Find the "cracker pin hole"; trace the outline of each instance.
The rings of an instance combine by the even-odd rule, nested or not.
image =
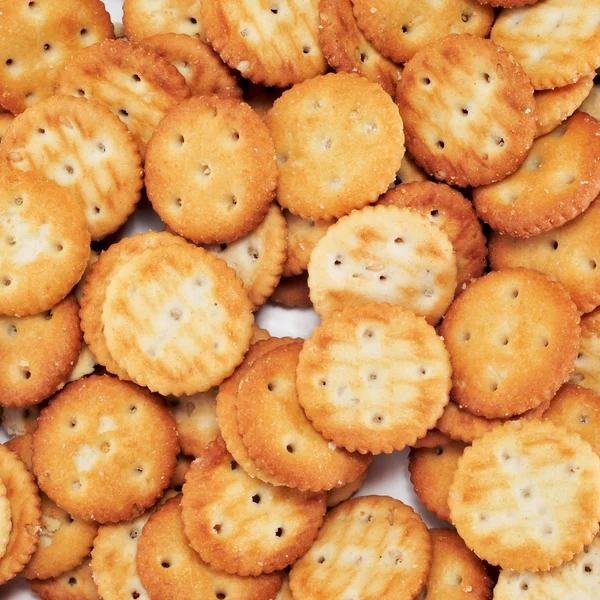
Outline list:
[[[51,45],[47,43],[43,46],[44,51],[49,51],[51,49]]]
[[[88,33],[88,32],[87,28],[82,28],[80,31],[80,35],[82,36],[86,36]]]
[[[220,535],[222,530],[222,525],[220,524],[215,524],[213,527],[213,532],[218,535]]]
[[[377,413],[372,416],[372,422],[375,424],[382,424],[384,421],[384,417],[382,414],[378,413]]]
[[[77,583],[77,579],[74,577],[70,577],[68,580],[68,585],[71,586],[71,587],[76,585]],[[32,4],[34,3],[30,3],[30,5]]]
[[[227,596],[224,592],[217,592],[216,595],[215,595],[218,600],[224,600],[228,597]]]
[[[133,591],[131,596],[132,596],[133,599],[136,600],[140,597],[140,595],[137,591]]]
[[[283,528],[280,527],[276,530],[275,535],[278,537],[282,537],[284,532]]]
[[[230,463],[230,468],[233,472],[234,471],[236,470],[238,466],[237,462],[233,461],[231,462]]]
[[[161,566],[165,569],[166,569],[170,568],[171,564],[168,560],[162,560],[161,562]]]
[[[141,82],[141,79],[139,75],[138,74],[134,74],[133,73],[132,78],[135,82]]]
[[[12,283],[12,279],[9,277],[4,277],[3,280],[3,284],[5,287],[9,287]]]
[[[293,454],[295,451],[295,449],[293,445],[292,444],[288,444],[286,447],[287,452],[291,454]]]
[[[252,502],[255,504],[260,504],[261,500],[261,496],[258,494],[254,494],[252,497]]]

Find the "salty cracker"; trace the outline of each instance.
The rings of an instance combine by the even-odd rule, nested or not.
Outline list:
[[[271,295],[278,284],[287,258],[287,231],[286,222],[279,207],[273,202],[262,222],[250,233],[232,242],[209,245],[204,248],[223,260],[233,269],[244,284],[250,299],[255,307],[261,306]]]
[[[536,137],[547,134],[558,126],[575,112],[582,104],[590,93],[593,86],[594,74],[590,74],[582,77],[574,83],[565,86],[547,90],[539,91],[534,94],[536,109],[536,115],[538,122],[537,126]]]
[[[103,523],[130,519],[154,503],[168,485],[173,472],[179,447],[174,422],[168,410],[158,398],[144,389],[107,375],[93,376],[70,384],[57,394],[40,416],[37,428],[33,435],[33,469],[41,489],[58,504],[74,516]]]
[[[185,482],[185,478],[190,468],[194,458],[192,458],[182,454],[178,454],[177,461],[174,474],[169,485],[169,489],[180,493]],[[167,494],[163,495],[163,500]]]
[[[331,226],[312,252],[309,264],[309,279],[310,297],[317,313],[323,317],[346,306],[369,302],[387,302],[414,311],[417,315],[425,317],[430,324],[437,323],[453,300],[457,284],[457,264],[452,245],[446,233],[415,210],[393,206],[374,206],[355,211]]]
[[[435,448],[439,446],[449,444],[452,440],[449,436],[443,433],[439,429],[435,428],[434,429],[428,430],[425,436],[417,440],[411,447],[415,449],[422,448]]]
[[[274,147],[267,128],[258,115],[246,104],[239,100],[211,97],[193,97],[171,110],[156,129],[148,146],[146,161],[146,189],[153,207],[165,223],[175,232],[198,243],[231,242],[249,233],[262,221],[274,197],[277,180]]]
[[[5,445],[0,445],[0,479],[6,489],[5,497],[10,505],[8,514],[5,500],[0,501],[0,542],[6,549],[0,561],[0,584],[4,584],[23,570],[37,548],[41,524],[41,517],[40,498],[35,480],[25,464],[10,450]],[[4,542],[8,535],[8,543]]]
[[[546,0],[515,10],[504,10],[498,15],[491,32],[491,39],[505,48],[522,66],[536,90],[550,89],[570,84],[600,67],[600,14],[595,0],[585,0],[574,3],[569,0]]]
[[[550,133],[535,140],[528,157],[514,173],[502,181],[473,190],[473,203],[479,217],[487,222],[495,231],[517,237],[535,236],[561,226],[585,211],[600,191],[600,124],[593,118],[583,113],[577,113]]]
[[[426,181],[400,185],[389,191],[379,200],[378,204],[391,205],[401,208],[413,208],[441,229],[448,237],[454,250],[457,266],[457,292],[461,291],[471,280],[482,276],[486,265],[487,252],[486,241],[481,225],[470,202],[459,192],[444,184],[438,184]]]
[[[44,313],[21,318],[11,317],[0,317],[0,405],[14,407],[30,406],[38,403],[50,396],[66,382],[79,356],[81,345],[81,331],[79,326],[78,305],[74,296],[70,295],[50,310]]]
[[[268,86],[286,87],[314,77],[326,70],[327,64],[319,45],[318,36],[318,0],[288,0],[284,3],[260,2],[248,2],[244,0],[213,0],[201,2],[201,18],[208,38],[213,47],[230,67],[237,70],[247,79]]]
[[[0,479],[0,560],[4,557],[8,548],[9,544],[12,527],[11,504],[9,499],[7,496],[7,489],[2,481]]]
[[[83,293],[83,288],[92,265],[99,260],[99,252],[92,249],[90,252],[86,268],[80,280],[77,284],[73,290],[73,292],[78,302],[81,302],[81,298]]]
[[[581,320],[581,336],[579,350],[575,363],[575,367],[571,375],[570,382],[592,390],[600,395],[600,310],[596,310],[591,313],[583,316]]]
[[[561,426],[570,431],[577,434],[590,444],[595,453],[600,454],[600,396],[593,391],[574,384],[564,384],[552,400],[549,407],[544,413],[543,418],[552,422],[556,425]]]
[[[598,575],[600,568],[600,536],[597,535],[589,546],[585,547],[583,551],[572,560],[548,571],[535,573],[519,573],[508,570],[501,571],[497,584],[494,589],[494,600],[565,600],[590,599],[600,597],[600,579]]]
[[[3,407],[2,412],[2,426],[7,435],[12,436],[23,436],[28,433],[32,433],[37,428],[37,422],[40,412],[40,406],[37,405],[22,407]]]
[[[207,41],[200,13],[201,0],[123,0],[123,23],[127,38],[136,43],[151,36],[170,33],[183,34],[197,38],[204,42]]]
[[[27,1],[4,0],[1,5],[0,16],[0,29],[3,33],[0,43],[0,53],[4,64],[0,74],[0,105],[16,114],[22,112],[36,102],[52,95],[58,74],[69,59],[83,48],[114,36],[110,16],[101,0],[74,0],[66,3],[62,0]]]
[[[194,457],[199,456],[208,445],[217,439],[220,432],[216,414],[216,398],[218,389],[214,388],[207,391],[189,396],[169,397],[167,403],[175,420],[180,445],[183,453]]]
[[[448,505],[448,494],[459,460],[463,453],[466,444],[459,442],[452,442],[432,448],[411,449],[409,457],[409,466],[410,478],[419,499],[428,510],[444,521],[450,521],[450,513]]]
[[[597,267],[600,263],[600,202],[596,199],[581,215],[561,226],[546,233],[526,239],[506,236],[493,233],[489,240],[489,252],[490,264],[494,270],[521,267],[538,270],[561,282],[569,292],[573,301],[580,312],[590,312],[600,305],[600,271]]]
[[[390,190],[401,184],[406,184],[419,181],[428,181],[428,178],[424,171],[417,165],[406,151],[403,156],[399,170],[397,171],[394,183],[390,185]]]
[[[401,78],[402,68],[382,55],[371,45],[357,25],[353,10],[352,0],[319,0],[319,17],[320,21],[319,40],[323,52],[330,66],[336,70],[350,73],[355,72],[380,85],[389,94],[394,98],[397,84]]]
[[[218,571],[202,561],[200,557],[190,546],[183,527],[180,504],[181,496],[176,496],[156,510],[145,527],[140,539],[137,561],[140,576],[148,592],[150,598],[154,600],[178,600],[182,598],[211,598],[235,600],[272,600],[282,584],[281,574],[262,575],[258,577],[241,577]],[[104,600],[112,600],[106,595]]]
[[[248,348],[253,326],[252,307],[241,281],[227,264],[205,250],[186,244],[172,244],[167,246],[150,248],[134,256],[114,272],[107,288],[101,317],[108,350],[120,367],[138,383],[164,395],[190,395],[210,389],[228,377],[242,360]]]
[[[164,232],[149,231],[149,232],[122,239],[100,254],[98,260],[89,268],[80,302],[81,307],[80,316],[84,338],[99,363],[112,373],[118,375],[120,379],[131,379],[115,361],[106,346],[101,318],[104,302],[106,298],[106,289],[118,267],[129,262],[133,256],[149,248],[173,244],[187,244],[181,237]]]
[[[283,486],[275,487],[249,476],[233,459],[226,449],[223,441],[219,439],[205,450],[201,457],[196,459],[187,475],[183,490],[182,513],[185,532],[192,546],[203,560],[217,569],[244,576],[268,573],[285,568],[308,550],[316,537],[326,511],[326,496],[325,492],[307,493]]]
[[[83,203],[87,224],[93,240],[98,240],[115,231],[123,224],[134,210],[140,196],[143,183],[142,178],[141,158],[137,145],[126,126],[103,105],[80,98],[73,98],[69,96],[56,96],[38,103],[14,120],[5,135],[0,150],[0,161],[15,170],[32,172],[37,176],[49,179],[72,191]]]
[[[126,124],[138,145],[143,157],[146,145],[156,127],[170,108],[190,96],[190,91],[183,76],[169,62],[152,51],[132,44],[124,40],[108,40],[100,44],[96,44],[78,53],[61,72],[57,82],[56,93],[94,100],[106,106]]]
[[[422,593],[417,599],[438,600],[487,600],[491,598],[493,583],[488,575],[485,563],[478,558],[465,544],[457,533],[449,529],[430,529],[432,548],[432,565],[426,585]]]
[[[366,470],[372,459],[370,455],[351,454],[324,439],[311,425],[298,401],[296,386],[296,370],[302,343],[297,342],[279,347],[258,358],[246,372],[239,386],[237,396],[237,412],[238,428],[250,456],[258,467],[279,483],[304,491],[330,490],[355,480]]]
[[[290,574],[290,586],[294,597],[306,600],[316,600],[322,598],[359,598],[363,600],[413,600],[425,582],[431,565],[431,540],[426,526],[412,508],[393,498],[381,496],[367,496],[348,501],[329,512],[313,546],[292,568]]]
[[[365,470],[362,475],[355,480],[346,484],[339,488],[333,488],[327,492],[327,509],[332,508],[351,498],[362,486],[365,481],[368,474],[368,470]]]
[[[297,385],[299,401],[313,425],[324,437],[349,450],[364,453],[389,453],[413,444],[434,426],[448,400],[448,394],[451,386],[449,357],[442,341],[424,319],[407,310],[387,304],[368,303],[357,306],[350,306],[327,317],[304,344],[297,369]]]
[[[89,348],[85,343],[82,343],[80,352],[76,362],[75,363],[68,378],[67,382],[72,382],[82,378],[94,372],[96,364],[96,360]],[[61,385],[59,389],[63,389]]]
[[[493,272],[473,282],[451,305],[440,327],[440,332],[450,356],[453,372],[452,399],[477,415],[489,418],[506,418],[533,409],[552,397],[569,376],[573,368],[580,337],[579,314],[566,289],[540,272],[520,268]]]
[[[45,600],[100,600],[96,586],[93,579],[93,573],[88,560],[73,570],[53,579],[31,581],[31,590]]]
[[[288,575],[284,576],[282,587],[275,598],[275,600],[294,600],[291,591],[289,584],[289,580]]]
[[[271,338],[270,333],[265,329],[261,328],[255,323],[253,327],[253,331],[250,343],[252,345],[260,341],[266,340]]]
[[[600,459],[582,439],[550,423],[533,420],[507,423],[486,434],[463,452],[449,494],[449,504],[452,521],[463,540],[478,556],[491,564],[518,571],[543,571],[570,560],[591,542],[599,527],[600,511]]]
[[[475,0],[446,0],[417,3],[406,0],[352,0],[357,23],[367,38],[379,52],[398,63],[406,63],[423,47],[444,37],[449,34],[470,34],[484,38],[489,34],[494,18],[493,8],[483,6]]]
[[[309,308],[313,305],[310,299],[307,277],[307,273],[294,276],[281,278],[277,287],[274,291],[270,298],[271,301],[284,306],[292,308]]]
[[[461,187],[483,185],[498,181],[515,171],[525,158],[532,144],[537,125],[533,89],[523,70],[504,49],[488,40],[464,34],[449,36],[422,49],[406,64],[396,97],[404,123],[407,149],[419,164],[436,178]]]
[[[278,201],[285,208],[306,219],[325,220],[336,218],[374,202],[394,181],[404,153],[403,124],[397,109],[389,95],[379,86],[356,74],[330,73],[295,86],[285,92],[275,103],[267,117],[267,123],[275,144],[279,172]]]
[[[323,220],[314,221],[310,219],[304,219],[292,213],[288,210],[284,210],[283,213],[286,221],[288,238],[287,259],[284,267],[283,276],[288,277],[300,274],[307,270],[311,254],[318,241],[324,236],[332,222]]]
[[[241,97],[242,93],[236,77],[207,43],[184,34],[166,33],[152,36],[140,41],[139,45],[154,51],[174,65],[184,77],[192,95],[210,95],[214,94],[223,97]]]

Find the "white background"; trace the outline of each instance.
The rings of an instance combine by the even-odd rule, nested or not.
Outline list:
[[[389,495],[397,498],[414,507],[423,517],[429,527],[448,526],[426,510],[416,497],[408,474],[407,463],[408,449],[402,452],[376,457],[370,468],[367,480],[358,495],[373,494]],[[317,316],[311,309],[289,309],[269,304],[261,309],[256,317],[260,326],[269,330],[272,335],[279,337],[285,336],[308,337],[313,329],[320,322]],[[145,231],[150,227],[154,229],[161,229],[160,222],[150,209],[145,208],[135,213],[123,229],[123,236]],[[29,600],[39,598],[29,590],[29,584],[19,577],[0,588],[0,600],[8,599],[15,600]],[[104,0],[114,22],[122,22],[122,0]]]

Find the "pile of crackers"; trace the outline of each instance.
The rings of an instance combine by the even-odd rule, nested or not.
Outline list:
[[[0,0],[0,273],[0,403],[9,441],[0,447],[0,584],[21,574],[44,600],[592,600],[600,598],[600,84],[600,5],[597,0],[201,0],[124,0],[124,27],[115,27],[101,0]],[[374,456],[410,448],[409,475],[420,502],[450,527],[430,530],[413,508],[389,496],[352,497],[361,487]],[[292,307],[313,307],[322,321],[307,340],[273,337],[254,323],[257,310],[269,301]],[[139,205],[150,204],[162,223],[156,230],[129,236],[130,218]]]

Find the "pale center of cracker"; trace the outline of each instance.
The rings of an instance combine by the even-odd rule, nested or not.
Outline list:
[[[86,472],[92,469],[99,457],[98,451],[86,444],[82,444],[72,458],[75,464],[75,466],[78,472]]]
[[[60,529],[61,523],[58,519],[55,519],[47,515],[42,515],[42,523],[40,533],[40,545],[44,547],[49,547],[52,543],[54,534]]]
[[[107,415],[103,415],[100,419],[98,430],[98,434],[103,434],[117,429],[117,425],[114,419]]]
[[[32,225],[28,220],[24,219],[18,214],[7,212],[0,216],[0,230],[7,232],[16,243],[12,245],[10,255],[13,266],[23,266],[32,263],[42,254],[48,253],[51,249],[52,245],[50,241],[51,228],[50,224],[45,223],[37,227],[32,227]]]

